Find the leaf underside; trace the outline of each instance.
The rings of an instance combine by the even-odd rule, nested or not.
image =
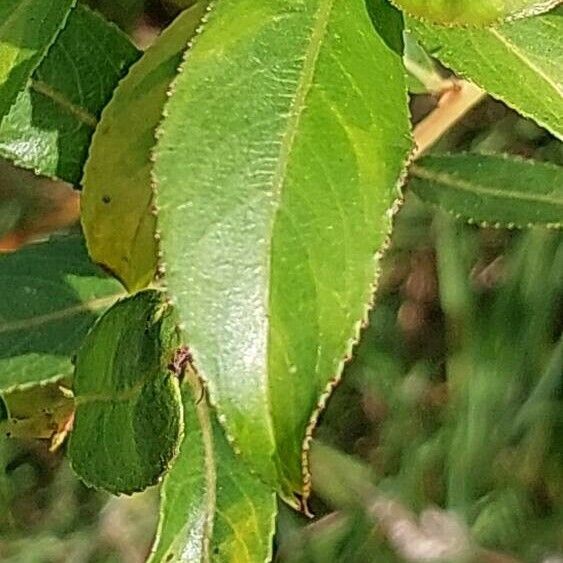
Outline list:
[[[408,187],[424,200],[438,205],[454,215],[479,224],[509,227],[523,227],[537,225],[552,227],[560,227],[563,220],[563,168],[547,163],[534,162],[507,156],[465,155],[429,155],[410,168],[412,179]]]
[[[77,355],[73,384],[76,406],[74,425],[69,446],[69,455],[73,469],[86,484],[117,494],[130,494],[155,484],[168,468],[177,453],[183,430],[181,401],[178,380],[168,367],[180,342],[169,307],[163,301],[161,293],[152,290],[139,293],[118,302],[101,317],[84,341]]]
[[[175,303],[199,373],[206,381],[221,421],[249,464],[295,506],[295,493],[307,493],[303,483],[302,450],[312,417],[328,385],[338,377],[371,301],[378,253],[387,238],[391,221],[390,209],[399,194],[397,186],[411,146],[404,74],[401,62],[401,17],[384,1],[371,2],[369,15],[364,0],[238,0],[217,3],[189,52],[167,105],[155,154],[158,218],[168,292]],[[386,31],[386,42],[375,31],[370,17]]]

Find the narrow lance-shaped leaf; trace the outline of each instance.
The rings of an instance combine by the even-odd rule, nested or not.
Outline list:
[[[27,87],[20,92],[9,113],[0,123],[0,156],[13,161],[20,166],[34,170],[38,174],[62,179],[75,184],[80,180],[90,141],[102,109],[108,102],[116,85],[139,55],[137,50],[119,29],[85,7],[79,6],[71,12],[66,25],[33,75]],[[55,5],[60,3],[44,1],[43,6]]]
[[[562,0],[447,0],[392,0],[392,2],[412,16],[436,23],[444,24],[485,26],[493,24],[503,20],[532,16],[549,10],[561,3]]]
[[[206,9],[206,3],[202,2],[181,15],[154,43],[119,85],[111,102],[104,112],[99,126],[94,136],[85,172],[82,205],[82,221],[90,254],[95,261],[107,267],[132,290],[147,286],[155,277],[157,254],[157,244],[155,236],[155,217],[151,209],[152,197],[151,162],[150,155],[155,143],[155,131],[160,120],[170,83],[175,75],[189,40],[197,28]],[[114,227],[118,222],[120,226],[119,231]]]
[[[425,201],[436,204],[458,217],[481,224],[515,227],[538,225],[558,227],[563,220],[563,168],[547,163],[534,162],[507,156],[463,155],[428,156],[411,167],[410,189]]]
[[[68,14],[77,0],[58,0],[54,2],[47,2],[43,0],[3,0],[0,6],[0,120],[4,117],[20,91],[24,88],[33,71],[40,61],[62,27]]]
[[[158,291],[145,291],[120,301],[101,317],[85,340],[78,353],[73,384],[76,407],[74,425],[69,446],[69,454],[73,469],[87,484],[116,494],[123,493],[130,494],[155,484],[171,463],[177,453],[183,430],[181,400],[177,375],[169,368],[179,344],[179,336],[172,318],[172,311]]]
[[[241,561],[263,562],[271,560],[275,525],[276,507],[275,494],[255,476],[251,475],[247,467],[235,455],[224,436],[223,431],[207,405],[202,401],[195,405],[190,393],[184,394],[184,421],[186,432],[178,457],[163,482],[160,520],[155,543],[149,563],[203,562],[210,561],[224,562]]]
[[[469,79],[525,116],[530,117],[557,136],[563,139],[563,41],[563,8],[558,8],[552,12],[536,17],[509,23],[497,27],[485,29],[451,29],[410,20],[409,26],[430,53],[456,72]]]
[[[174,84],[155,154],[159,222],[168,290],[177,307],[199,373],[205,380],[222,422],[248,462],[268,482],[277,485],[286,500],[296,505],[295,493],[308,493],[302,477],[303,446],[327,387],[341,372],[344,358],[349,354],[371,301],[378,254],[389,232],[393,202],[400,195],[397,186],[411,145],[406,100],[406,88],[401,58],[401,19],[386,1],[369,3],[377,27],[385,30],[385,40],[376,33],[364,0],[235,0],[216,4]]]
[[[82,236],[70,236],[62,238],[54,238],[47,242],[27,247],[13,254],[0,255],[0,292],[5,296],[0,302],[0,390],[5,391],[19,386],[39,383],[44,381],[61,379],[72,374],[72,358],[95,319],[124,292],[118,282],[106,276],[89,261]]]

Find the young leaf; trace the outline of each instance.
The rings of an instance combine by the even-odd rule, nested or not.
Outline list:
[[[62,238],[54,238],[47,242],[29,246],[13,254],[0,255],[0,292],[6,297],[0,301],[0,391],[6,391],[20,386],[64,378],[72,374],[72,357],[97,316],[123,293],[121,286],[114,280],[107,277],[90,262],[81,236],[70,236]]]
[[[155,131],[160,120],[170,84],[176,73],[189,40],[197,28],[206,9],[205,3],[201,2],[185,12],[170,26],[132,69],[118,87],[111,103],[103,113],[100,125],[93,138],[89,159],[85,170],[82,206],[82,222],[90,254],[94,260],[110,269],[131,290],[145,287],[154,279],[157,259],[157,244],[155,236],[155,217],[151,211],[152,191],[150,154],[155,142]],[[117,222],[120,226],[118,231],[115,227]]]
[[[149,563],[171,563],[189,560],[194,563],[208,561],[237,561],[241,559],[254,562],[270,561],[275,524],[276,506],[275,494],[255,476],[251,475],[245,465],[235,455],[225,438],[222,429],[203,401],[195,406],[191,395],[184,393],[184,423],[186,431],[179,454],[163,483],[160,520],[157,535]]]
[[[364,0],[236,0],[217,3],[202,33],[196,37],[167,105],[155,154],[157,199],[168,290],[175,303],[200,375],[207,381],[211,398],[228,432],[252,467],[268,482],[277,486],[287,501],[297,504],[293,493],[307,493],[302,480],[302,449],[328,387],[340,375],[345,356],[349,354],[371,301],[378,254],[388,235],[397,188],[411,145],[401,54],[393,49],[401,46],[401,19],[386,1],[371,2],[370,10],[392,48],[375,31]]]
[[[563,34],[563,8],[559,8],[547,14],[483,30],[451,29],[410,20],[409,26],[430,53],[456,72],[472,81],[522,114],[533,119],[558,137],[563,139],[563,44],[560,39]]]
[[[560,4],[561,0],[438,0],[392,0],[396,5],[412,16],[440,24],[457,25],[467,25],[484,26],[493,24],[502,20],[536,15],[549,10]]]
[[[129,67],[138,58],[138,52],[123,33],[83,6],[79,6],[71,12],[66,25],[33,75],[28,87],[20,92],[9,113],[0,123],[0,156],[12,160],[20,166],[31,169],[42,175],[59,178],[75,184],[79,182],[91,137],[102,109],[108,102],[114,89]],[[60,3],[42,2],[46,6]]]
[[[130,494],[154,484],[168,468],[177,452],[183,430],[181,401],[178,379],[168,367],[179,345],[179,337],[171,316],[171,308],[164,303],[161,294],[156,291],[145,291],[118,302],[100,318],[86,338],[77,355],[74,385],[76,409],[74,425],[69,446],[69,455],[74,470],[86,484],[117,494],[122,493]]]
[[[76,0],[59,0],[55,2],[46,2],[42,0],[3,0],[0,6],[0,120],[4,117],[20,91],[25,88],[26,84],[35,68],[41,60],[63,25]]]
[[[403,35],[404,39],[404,51],[403,62],[408,73],[407,77],[409,92],[415,94],[438,93],[451,87],[448,80],[443,78],[437,67],[435,60],[430,57],[415,38],[412,33],[405,31]]]
[[[409,186],[422,199],[438,205],[458,217],[481,224],[524,227],[533,225],[554,226],[560,227],[563,220],[563,168],[552,164],[529,161],[505,156],[465,155],[429,155],[410,168],[412,179]]]

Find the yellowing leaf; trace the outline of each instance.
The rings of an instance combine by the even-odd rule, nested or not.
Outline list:
[[[157,243],[155,235],[155,219],[152,209],[151,151],[155,143],[155,130],[161,118],[167,91],[181,61],[182,56],[205,11],[205,3],[200,3],[180,16],[132,68],[129,74],[118,87],[111,103],[103,113],[100,125],[94,136],[89,159],[85,170],[82,206],[82,222],[92,259],[110,270],[131,290],[145,287],[156,277]]]

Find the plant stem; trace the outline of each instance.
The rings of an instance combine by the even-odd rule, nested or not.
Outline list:
[[[414,128],[414,136],[416,147],[414,159],[419,158],[471,109],[485,97],[487,93],[468,81],[459,81],[454,83],[453,87],[442,94],[435,109]]]

